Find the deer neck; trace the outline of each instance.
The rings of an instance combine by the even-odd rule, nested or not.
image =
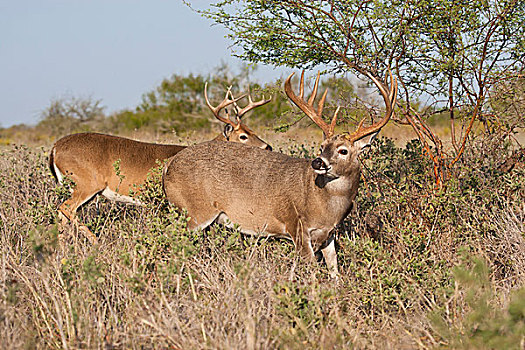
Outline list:
[[[360,177],[360,167],[357,163],[357,166],[351,166],[345,174],[336,178],[330,178],[324,175],[317,174],[312,170],[313,175],[312,180],[314,182],[313,186],[315,186],[314,195],[316,198],[317,205],[323,206],[330,217],[334,219],[336,224],[347,216],[352,206],[352,203],[356,196]]]
[[[323,212],[328,220],[332,220],[329,225],[335,225],[347,216],[352,206],[352,203],[357,193],[359,178],[359,174],[350,175],[336,178],[329,178],[323,175],[313,173],[313,179],[315,190],[313,194],[310,198],[315,204],[316,212]]]
[[[328,194],[332,196],[346,196],[350,194],[355,186],[354,182],[348,177],[330,178],[324,175],[315,174],[315,186]]]
[[[324,175],[317,174],[313,172],[314,183],[316,187],[331,196],[342,196],[344,197],[352,195],[356,190],[358,186],[360,174],[360,168],[356,167],[350,172],[341,176],[335,178]]]

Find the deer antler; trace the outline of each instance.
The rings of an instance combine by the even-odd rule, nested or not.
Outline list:
[[[255,108],[263,105],[271,101],[271,96],[269,99],[265,100],[263,95],[263,99],[259,101],[254,102],[251,97],[252,96],[248,94],[248,101],[249,101],[248,105],[241,109],[237,104],[236,102],[233,103],[236,111],[236,118],[237,118],[239,122],[243,115],[247,113],[249,111]]]
[[[205,86],[204,94],[206,103],[217,119],[218,119],[224,123],[232,125],[234,127],[238,125],[238,124],[228,118],[220,117],[220,111],[224,108],[233,103],[234,104],[239,100],[245,97],[246,93],[237,98],[233,98],[231,91],[232,86],[229,87],[227,91],[224,99],[217,107],[213,107],[210,102],[207,95],[207,83],[206,81]],[[230,100],[230,94],[232,97]]]
[[[347,136],[348,139],[354,142],[363,138],[378,131],[388,122],[394,111],[394,107],[396,103],[397,99],[397,80],[393,78],[392,74],[390,70],[388,70],[391,82],[390,91],[388,91],[387,87],[370,73],[366,72],[367,76],[371,79],[378,88],[385,102],[386,109],[385,116],[378,122],[371,125],[367,127],[363,127],[364,119],[359,123],[357,130]],[[385,74],[385,82],[387,77]]]
[[[293,91],[291,85],[291,78],[295,73],[290,74],[286,80],[284,86],[285,91],[288,97],[299,108],[317,125],[322,129],[325,139],[333,136],[339,109],[338,107],[335,112],[330,124],[327,124],[322,118],[322,112],[328,89],[324,93],[319,102],[317,110],[313,106],[316,96],[320,77],[320,73],[318,72],[314,87],[311,95],[307,102],[304,99],[304,69],[301,74],[300,85],[300,92],[298,97]]]

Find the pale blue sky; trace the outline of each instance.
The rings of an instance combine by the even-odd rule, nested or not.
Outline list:
[[[230,41],[225,38],[226,31],[209,20],[202,18],[179,0],[0,0],[0,126],[7,127],[14,124],[25,123],[33,124],[38,121],[42,110],[47,107],[52,99],[70,96],[91,98],[102,101],[107,113],[126,108],[134,108],[140,101],[141,95],[157,86],[161,81],[175,73],[207,73],[224,61],[236,68],[240,66],[240,60],[231,57]],[[258,75],[269,81],[280,76],[280,72],[267,67],[260,67]],[[206,8],[210,1],[190,1],[195,8]]]

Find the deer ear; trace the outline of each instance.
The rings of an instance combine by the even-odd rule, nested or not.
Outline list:
[[[379,133],[379,131],[370,136],[370,137],[359,140],[354,143],[354,148],[355,146],[358,150],[358,153],[361,153],[366,150],[370,149],[372,143],[376,137]]]
[[[224,127],[223,134],[226,139],[229,140],[230,136],[234,129],[232,125],[228,124],[227,123]]]

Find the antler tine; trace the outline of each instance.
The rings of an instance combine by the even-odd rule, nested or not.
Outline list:
[[[397,79],[394,78],[390,70],[388,70],[391,82],[390,89],[386,89],[384,84],[372,75],[371,73],[367,72],[367,76],[371,79],[378,88],[384,100],[386,109],[385,116],[378,122],[372,125],[367,127],[363,127],[364,119],[359,123],[357,130],[347,136],[352,142],[354,142],[367,136],[377,132],[383,127],[384,127],[394,113],[394,109],[397,99]],[[387,77],[385,74],[385,82]]]
[[[213,112],[214,116],[222,122],[234,126],[238,125],[229,119],[230,118],[225,118],[220,116],[220,111],[229,105],[233,103],[234,104],[239,100],[245,97],[246,93],[237,98],[233,98],[233,96],[231,92],[232,85],[229,87],[227,91],[224,99],[217,107],[213,107],[210,102],[208,98],[207,91],[207,81],[205,85],[204,95],[206,103],[210,110]],[[229,94],[232,98],[230,99]]]
[[[300,91],[299,98],[302,100],[304,97],[304,75],[305,71],[303,69],[301,73],[300,84]],[[292,75],[294,74],[293,72]]]
[[[237,117],[238,112],[240,109],[236,102],[233,102],[234,114],[235,115],[234,118],[236,120],[232,120],[232,117],[228,115],[229,120],[231,120],[238,125],[240,124],[240,120]],[[230,86],[229,93],[231,97],[231,99],[235,99],[232,92],[231,91],[231,87],[233,86]],[[244,94],[240,97],[243,97],[247,94]],[[226,111],[227,113],[227,110]]]
[[[337,118],[340,108],[340,106],[339,105],[334,113],[330,126],[331,133],[333,134],[333,132],[334,132],[337,120]]]
[[[317,95],[318,85],[320,77],[320,72],[318,71],[316,79],[312,93],[309,99],[308,100],[308,104],[313,107],[313,105],[316,95]],[[304,70],[303,73],[304,75]]]
[[[248,95],[248,101],[249,101],[248,105],[243,108],[239,111],[237,111],[237,117],[240,118],[249,111],[255,108],[263,105],[270,102],[271,100],[271,96],[269,99],[265,100],[263,95],[263,99],[254,103],[250,95]]]
[[[284,86],[286,94],[294,104],[298,107],[317,125],[321,128],[324,134],[325,138],[329,138],[333,135],[337,118],[338,108],[329,126],[322,118],[322,112],[327,94],[328,90],[325,91],[319,103],[316,111],[313,105],[317,93],[320,76],[320,73],[318,73],[312,94],[306,103],[304,99],[304,70],[302,71],[300,83],[300,92],[299,96],[295,95],[291,86],[291,78],[295,73],[290,74],[286,80]]]

